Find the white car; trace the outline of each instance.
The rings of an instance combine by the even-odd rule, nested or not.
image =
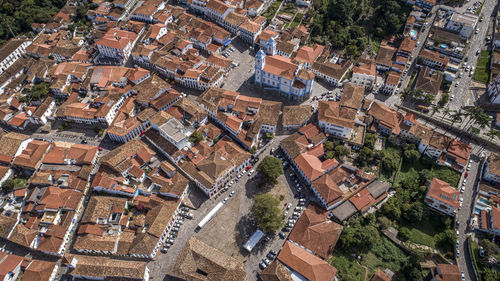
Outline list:
[[[450,97],[450,101],[453,101],[455,97],[455,96],[453,93]]]
[[[457,81],[455,85],[455,87],[458,87],[459,86],[459,82]]]
[[[464,193],[465,189],[465,188],[463,185],[460,191],[460,193]]]

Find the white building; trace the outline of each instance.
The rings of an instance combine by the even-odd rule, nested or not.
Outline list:
[[[276,54],[276,41],[271,38],[266,49],[266,53],[271,54],[267,56],[262,49],[257,54],[255,58],[255,72],[254,77],[255,83],[267,88],[278,90],[282,96],[292,100],[305,100],[309,98],[312,91],[312,87],[314,82],[314,75],[311,71],[303,69],[301,65],[294,64],[289,58],[282,57]]]
[[[138,34],[129,31],[112,28],[101,38],[95,43],[97,47],[99,52],[99,56],[106,57],[111,59],[116,60],[120,63],[122,63],[127,60],[130,55],[133,48],[139,36]]]
[[[488,86],[488,88],[486,94],[487,94],[489,98],[491,103],[496,104],[500,104],[500,74],[498,74],[495,78]]]
[[[20,58],[22,54],[24,54],[26,49],[32,42],[24,39],[19,39],[13,38],[4,44],[0,49],[0,74],[2,73],[15,62]]]
[[[205,8],[205,15],[211,20],[217,23],[222,26],[223,26],[224,19],[226,18],[228,14],[234,11],[234,8],[233,8],[225,3],[217,0],[209,0]]]
[[[478,20],[478,16],[473,14],[465,13],[467,14],[460,14],[455,11],[446,25],[446,29],[460,34],[464,38],[469,39],[472,35],[475,29]]]
[[[351,82],[356,85],[363,86],[368,89],[371,89],[375,81],[376,77],[376,64],[373,62],[369,62],[371,63],[366,63],[359,66],[354,67]]]
[[[490,182],[495,183],[500,183],[500,154],[495,153],[491,151],[490,157],[489,157],[487,162],[485,162],[485,168],[483,176],[483,179]]]

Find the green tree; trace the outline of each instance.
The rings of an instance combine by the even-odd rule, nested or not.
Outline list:
[[[343,145],[337,145],[335,148],[335,157],[337,158],[341,158],[345,156],[349,155],[349,149],[347,148]]]
[[[29,91],[29,96],[30,100],[35,101],[39,101],[43,99],[49,92],[49,83],[45,82],[39,82],[41,83],[34,84]]]
[[[391,219],[395,221],[399,220],[401,216],[401,206],[399,202],[398,201],[396,196],[392,196],[387,202],[382,205],[381,209],[380,209],[382,214]]]
[[[487,239],[482,239],[480,242],[480,244],[484,249],[488,255],[496,255],[500,254],[500,247],[498,246],[494,243]]]
[[[251,206],[252,213],[257,223],[257,226],[265,232],[270,233],[275,232],[283,226],[283,218],[281,212],[280,205],[280,200],[276,197],[269,193],[260,193],[254,197],[252,208]]]
[[[250,150],[251,155],[252,154],[255,154],[257,151],[257,147],[256,146],[252,146]]]
[[[357,160],[359,165],[362,166],[366,166],[369,160],[371,160],[373,157],[373,150],[367,147],[363,147],[360,151]]]
[[[20,188],[24,187],[26,183],[26,180],[22,178],[12,178],[7,180],[3,183],[2,184],[1,188],[5,191],[9,191]]]
[[[372,149],[374,148],[375,142],[376,142],[378,138],[376,134],[370,133],[366,133],[365,137],[364,146],[366,146]]]
[[[197,131],[194,131],[189,138],[189,141],[193,143],[197,143],[201,141],[202,139],[203,141],[203,134]]]
[[[454,230],[452,229],[448,229],[438,234],[437,241],[436,245],[441,249],[445,250],[446,251],[452,251],[452,250],[457,238],[457,236]]]
[[[277,178],[281,175],[284,174],[283,165],[282,161],[279,159],[275,157],[271,156],[266,156],[257,167],[257,172],[258,170],[259,174],[263,176],[266,181],[272,183],[276,183]]]
[[[407,241],[410,237],[411,233],[409,229],[406,227],[401,227],[401,228],[398,233],[399,239],[400,237],[403,241]]]
[[[403,152],[404,158],[405,160],[411,163],[415,162],[420,158],[420,154],[416,148],[414,144],[409,144],[404,147],[404,154]]]
[[[355,225],[344,228],[339,240],[340,248],[346,252],[353,253],[368,253],[371,249],[380,239],[378,230],[374,226],[370,225],[366,226],[362,226],[359,224],[355,224]]]
[[[397,170],[398,166],[399,166],[400,158],[399,154],[393,152],[386,149],[385,151],[384,149],[382,160],[382,166],[384,170],[389,171],[393,171]]]
[[[331,151],[334,150],[335,145],[334,142],[330,141],[325,141],[323,145],[325,150],[327,151]]]
[[[377,216],[377,221],[381,230],[387,229],[387,228],[392,226],[392,224],[391,220],[384,216],[379,216],[378,218]]]
[[[328,151],[325,153],[325,157],[328,159],[332,159],[335,158],[335,153],[332,151]]]
[[[443,106],[449,102],[450,98],[450,97],[449,93],[443,93],[439,102],[440,105]]]

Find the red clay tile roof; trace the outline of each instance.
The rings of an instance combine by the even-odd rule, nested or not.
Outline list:
[[[332,221],[328,217],[328,212],[323,209],[316,204],[312,204],[303,212],[293,230],[290,234],[289,239],[310,250],[323,259],[328,259],[333,251],[343,229],[342,226]]]
[[[362,211],[366,210],[369,207],[375,202],[375,200],[370,193],[368,189],[365,188],[356,194],[352,196],[349,200],[352,204],[353,203],[357,210]]]
[[[390,281],[393,279],[385,273],[379,269],[378,268],[371,280],[372,281]]]
[[[459,192],[457,189],[453,188],[447,183],[439,179],[433,178],[428,191],[427,196],[431,197],[436,200],[440,201],[448,205],[458,208],[460,203],[459,202]]]
[[[332,266],[325,261],[318,257],[317,257],[298,246],[288,241],[287,241],[283,247],[278,257],[281,262],[309,280],[312,281],[332,281],[335,277],[337,269]]]

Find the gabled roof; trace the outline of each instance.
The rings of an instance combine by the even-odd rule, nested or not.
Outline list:
[[[263,281],[294,281],[288,271],[282,263],[277,260],[274,260],[271,264],[258,274]]]
[[[33,260],[28,266],[25,270],[21,280],[24,281],[44,281],[49,280],[52,273],[57,263],[53,262],[46,261],[40,260]]]
[[[344,227],[332,221],[328,217],[328,212],[317,205],[311,204],[302,214],[290,234],[289,239],[290,240],[304,247],[324,259],[328,259],[330,257]]]
[[[245,266],[242,262],[225,254],[219,250],[211,247],[208,245],[193,237],[191,237],[185,245],[177,257],[168,274],[170,276],[183,280],[221,281],[237,281],[244,280],[246,276]]]
[[[325,261],[318,257],[317,257],[298,246],[288,241],[287,241],[278,256],[279,261],[306,278],[311,281],[333,281],[338,270]]]
[[[458,208],[460,204],[459,201],[459,196],[460,194],[458,190],[450,186],[448,183],[434,177],[430,185],[426,196],[442,202],[445,204]]]

